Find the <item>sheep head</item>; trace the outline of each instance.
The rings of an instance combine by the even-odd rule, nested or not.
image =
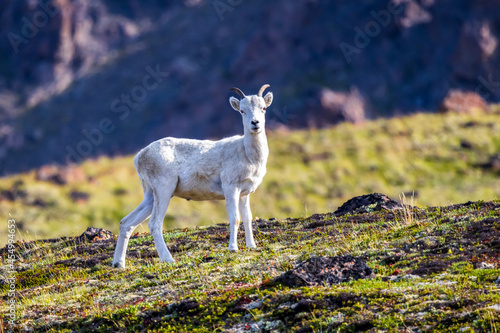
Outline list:
[[[263,98],[262,96],[263,92],[270,86],[265,83],[260,89],[257,95],[246,96],[239,88],[231,88],[230,90],[235,92],[241,95],[242,99],[240,100],[234,97],[230,97],[229,102],[233,109],[239,112],[242,116],[243,123],[245,130],[252,134],[260,134],[265,128],[265,117],[266,109],[271,105],[273,98],[272,92],[268,92]]]

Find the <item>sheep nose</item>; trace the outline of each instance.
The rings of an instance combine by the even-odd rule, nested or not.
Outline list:
[[[251,124],[255,126],[255,125],[259,124],[259,121],[257,120],[253,120],[252,119]]]

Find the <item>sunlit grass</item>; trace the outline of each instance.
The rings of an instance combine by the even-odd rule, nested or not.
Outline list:
[[[311,226],[312,220],[303,218],[256,223],[255,235],[258,249],[242,249],[236,253],[227,250],[227,241],[219,241],[228,228],[184,228],[165,232],[164,237],[176,260],[173,264],[160,263],[157,255],[144,257],[128,256],[126,270],[118,270],[110,267],[114,242],[81,244],[74,239],[51,243],[43,242],[24,244],[17,242],[19,267],[26,269],[17,273],[17,299],[20,325],[44,331],[111,331],[119,329],[136,330],[195,332],[225,331],[240,324],[278,325],[277,332],[294,331],[308,324],[314,332],[353,331],[355,327],[369,323],[377,330],[403,330],[407,327],[429,327],[435,330],[452,332],[468,326],[490,331],[499,325],[497,311],[488,307],[500,301],[498,286],[494,282],[500,273],[500,269],[480,269],[473,267],[476,259],[496,263],[496,257],[462,257],[464,233],[489,217],[498,218],[500,213],[497,209],[486,208],[479,202],[469,206],[447,211],[429,209],[384,211],[336,218],[330,215],[325,216],[326,226]],[[316,256],[345,255],[361,256],[374,271],[375,277],[371,279],[352,281],[330,287],[320,286],[291,287],[271,283],[274,278],[294,267],[300,262]],[[439,274],[396,280],[391,278],[405,276],[428,260],[442,260],[449,263]],[[145,235],[130,241],[129,251],[155,251],[151,236]],[[106,258],[90,268],[57,263],[61,260],[95,258],[104,253]],[[186,300],[195,301],[198,307],[193,312],[176,310],[175,306]],[[301,300],[317,302],[317,306],[293,310]],[[434,249],[447,245],[446,251],[431,258],[426,249]],[[249,310],[234,310],[243,301],[245,305],[254,302],[259,304]],[[416,244],[430,238],[429,247],[421,250]],[[471,316],[448,324],[448,318],[461,317],[464,312]],[[373,222],[364,221],[371,216],[378,216]],[[474,241],[468,243],[468,249],[476,246]],[[386,260],[398,256],[397,262]],[[240,246],[245,241],[240,233]]]
[[[478,165],[487,162],[491,155],[500,152],[500,113],[486,114],[477,113],[473,115],[441,114],[418,114],[407,117],[376,120],[359,125],[343,124],[328,129],[269,133],[270,154],[268,165],[268,173],[260,187],[250,199],[254,216],[265,218],[273,217],[306,216],[315,213],[333,211],[344,202],[354,196],[376,192],[384,193],[395,199],[402,193],[414,193],[420,207],[443,205],[473,200],[491,200],[500,197],[500,179],[497,172],[480,169]],[[86,161],[81,166],[88,179],[63,186],[35,180],[35,172],[0,179],[0,190],[8,190],[16,180],[22,180],[28,197],[12,202],[0,199],[0,215],[14,218],[20,231],[17,236],[34,239],[81,234],[89,226],[102,227],[117,233],[120,220],[142,202],[142,190],[132,162],[132,155],[113,159],[106,157]],[[165,229],[219,223],[227,220],[224,202],[191,202],[173,197],[165,221]],[[73,202],[68,195],[74,190],[89,193],[89,201]],[[6,228],[0,228],[0,246],[7,241]],[[47,206],[41,207],[32,204],[35,199],[42,199]],[[148,232],[147,225],[143,224],[136,230],[140,233]],[[460,147],[464,139],[473,149]],[[411,218],[411,214],[402,219]]]

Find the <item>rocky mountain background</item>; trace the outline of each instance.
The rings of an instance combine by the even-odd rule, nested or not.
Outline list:
[[[229,87],[236,86],[249,93],[255,93],[262,84],[269,83],[276,97],[268,115],[269,128],[292,128],[325,127],[343,121],[358,123],[368,118],[396,116],[420,111],[434,112],[442,108],[458,108],[462,105],[483,107],[500,99],[500,73],[498,43],[500,32],[500,2],[482,0],[361,0],[356,2],[339,0],[256,1],[232,0],[137,1],[63,0],[41,1],[3,0],[0,5],[0,175],[12,174],[46,164],[74,162],[103,154],[114,155],[133,153],[151,141],[166,136],[201,138],[216,138],[242,132],[239,117],[228,105]]]

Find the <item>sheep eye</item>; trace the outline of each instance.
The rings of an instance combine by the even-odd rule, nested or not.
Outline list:
[[[263,111],[266,111],[266,107],[265,108],[264,106]]]

